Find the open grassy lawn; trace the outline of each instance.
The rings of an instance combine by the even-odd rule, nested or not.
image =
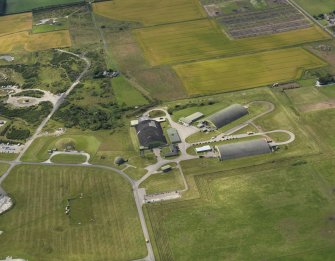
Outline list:
[[[195,176],[195,186],[201,198],[189,200],[156,204],[147,206],[150,221],[152,228],[157,260],[270,260],[278,258],[285,261],[287,256],[292,260],[303,260],[296,257],[313,254],[317,258],[312,260],[333,260],[325,258],[330,256],[335,245],[333,234],[335,230],[335,223],[331,217],[335,210],[333,189],[335,184],[334,171],[334,163],[326,162],[278,168],[273,169],[273,165],[260,167],[256,169],[244,169],[207,175]],[[325,252],[319,250],[325,248]]]
[[[60,19],[58,19],[59,24],[54,25],[46,24],[37,25],[33,25],[32,32],[35,33],[42,33],[54,31],[65,30],[69,29],[69,26],[68,19],[64,18]]]
[[[322,91],[323,90],[316,87],[305,87],[301,88],[295,89],[285,91],[286,95],[287,95],[294,106],[301,112],[305,112],[327,108],[326,104],[332,104],[332,100],[335,105],[335,100],[328,96],[323,93]]]
[[[6,171],[9,167],[9,164],[4,163],[0,163],[0,176],[2,176]]]
[[[312,111],[304,114],[303,116],[304,118],[311,127],[318,141],[319,142],[330,148],[334,151],[335,151],[335,137],[333,134],[335,130],[335,110],[333,109],[327,109],[329,110],[324,110]]]
[[[6,13],[8,14],[15,13],[19,13],[23,12],[30,11],[33,9],[38,8],[50,6],[68,4],[82,2],[84,2],[84,0],[27,0],[23,1],[19,0],[8,0],[7,2],[6,9]]]
[[[0,153],[0,160],[4,160],[9,161],[16,159],[16,158],[18,155],[19,154],[9,153]]]
[[[326,63],[308,52],[300,48],[291,48],[242,56],[198,62],[194,63],[177,65],[174,68],[183,81],[187,90],[190,95],[199,94],[205,94],[219,92],[231,91],[272,84],[276,82],[283,82],[299,78],[304,70],[325,66]]]
[[[18,51],[32,51],[30,52],[45,50],[53,48],[71,47],[71,40],[69,32],[70,31],[64,30],[63,31],[59,31],[43,33],[39,34],[31,34],[26,31],[12,34],[0,37],[0,53],[8,53]]]
[[[86,156],[82,155],[74,155],[64,154],[60,154],[52,157],[51,161],[54,163],[72,164],[77,164],[82,163],[86,161]]]
[[[32,26],[32,13],[25,13],[21,14],[4,16],[0,16],[0,36],[17,32],[31,30]]]
[[[145,243],[133,198],[131,187],[124,178],[113,172],[105,170],[93,168],[73,167],[27,166],[23,165],[15,168],[2,185],[6,191],[14,197],[16,204],[14,208],[4,215],[0,216],[0,228],[5,232],[1,235],[0,258],[8,256],[17,256],[30,260],[48,260],[52,261],[65,260],[74,261],[113,260],[117,261],[138,259],[146,255]],[[71,209],[69,217],[64,213],[69,198]]]
[[[122,76],[112,80],[113,86],[112,84],[113,88],[116,98],[119,104],[125,104],[128,106],[134,106],[148,104],[148,102],[138,90],[134,87]]]
[[[308,28],[270,35],[237,40],[230,40],[222,31],[214,21],[205,19],[204,20],[188,21],[190,22],[172,24],[139,29],[134,31],[137,37],[139,42],[143,49],[146,56],[152,65],[176,63],[209,58],[215,58],[219,56],[232,55],[268,50],[276,48],[280,48],[330,38],[327,34],[319,28],[314,26]]]
[[[112,61],[122,72],[126,72],[128,80],[135,86],[136,82],[138,87],[142,87],[147,93],[146,95],[160,100],[174,100],[182,97],[186,97],[186,92],[181,82],[176,74],[170,66],[156,66],[153,69],[143,55],[142,50],[133,34],[129,31],[121,31],[123,32],[113,33],[105,32],[106,38],[109,44],[111,57],[109,57],[109,61]]]
[[[323,13],[327,13],[332,11],[335,10],[334,0],[316,0],[318,1],[312,0],[293,0],[312,15],[317,15]]]
[[[125,165],[117,166],[113,163],[116,157],[120,156],[129,161],[127,163],[135,167],[136,168],[130,167],[124,171],[133,178],[138,179],[142,177],[147,172],[143,167],[156,163],[156,156],[151,152],[146,152],[144,157],[141,156],[138,149],[139,148],[138,141],[134,128],[127,128],[127,127],[111,133],[107,131],[103,131],[100,133],[95,133],[95,136],[102,141],[100,146],[97,152],[93,158],[92,158],[91,162],[95,164],[108,165],[121,169],[125,168]],[[124,124],[129,124],[128,122]]]
[[[94,3],[93,7],[95,12],[100,15],[110,18],[125,21],[132,21],[139,22],[145,25],[153,25],[165,23],[169,23],[190,20],[205,17],[205,13],[198,1],[192,0],[171,0],[167,1],[145,0],[141,1],[133,0],[114,0],[98,3]]]
[[[152,175],[141,184],[141,187],[145,188],[147,194],[152,194],[156,193],[169,192],[177,190],[180,190],[184,188],[184,186],[181,174],[179,170],[177,169],[173,169],[173,170],[166,173],[156,174]]]
[[[95,137],[88,134],[87,135],[83,134],[78,134],[70,135],[72,134],[68,134],[57,137],[51,136],[41,137],[35,140],[33,144],[29,148],[22,158],[23,161],[32,161],[39,162],[47,160],[49,157],[48,150],[55,148],[61,151],[68,148],[68,146],[73,149],[80,151],[84,151],[88,153],[93,157],[96,153],[101,143],[101,141]]]

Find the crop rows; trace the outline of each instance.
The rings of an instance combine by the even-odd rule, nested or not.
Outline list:
[[[271,84],[275,82],[284,82],[299,77],[303,70],[324,66],[324,62],[300,48],[292,48],[281,50],[244,56],[243,56],[199,62],[174,66],[175,69],[183,81],[189,94],[193,94],[217,92],[231,91]]]

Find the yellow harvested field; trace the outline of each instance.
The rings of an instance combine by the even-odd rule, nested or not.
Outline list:
[[[189,94],[190,95],[215,93],[239,90],[272,84],[276,82],[283,82],[299,78],[304,70],[325,66],[326,63],[304,49],[300,48],[285,49],[235,57],[184,64],[174,66],[174,69],[182,80]]]
[[[162,1],[152,0],[114,0],[112,1],[94,3],[93,6],[94,12],[102,16],[117,20],[139,22],[145,25],[152,25],[183,21],[206,17],[205,13],[199,2],[196,0],[166,0]]]
[[[10,15],[4,16],[0,16],[0,36],[6,35],[19,32],[30,30],[32,29],[32,13],[24,13],[20,14]]]
[[[31,34],[26,31],[8,35],[0,37],[0,53],[8,53],[18,51],[36,51],[49,49],[53,48],[70,47],[71,45],[71,40],[70,35],[68,29],[63,31],[59,31],[37,34]]]
[[[53,48],[57,48],[70,47],[71,45],[71,39],[70,34],[68,30],[61,30],[63,31],[45,32],[47,33],[34,34],[30,35],[29,40],[25,47],[26,51],[33,51],[44,50]]]
[[[234,40],[230,40],[219,27],[215,22],[207,19],[193,21],[138,29],[134,31],[137,38],[145,54],[151,65],[168,64],[172,64],[202,59],[215,58],[222,56],[227,56],[238,55],[255,52],[281,48],[329,38],[329,35],[316,26],[313,26],[308,28],[270,35]]]

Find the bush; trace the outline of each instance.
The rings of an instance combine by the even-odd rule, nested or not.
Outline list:
[[[16,140],[24,140],[28,138],[29,138],[30,134],[30,130],[26,129],[17,129],[14,127],[13,127],[6,133],[6,137],[9,139]]]
[[[8,106],[4,103],[0,101],[0,107],[1,115],[2,115],[7,118],[20,118],[31,124],[36,125],[44,118],[49,114],[52,108],[52,106],[50,102],[42,102],[38,105],[25,108],[12,108]]]
[[[0,0],[0,15],[4,15],[6,10],[6,0]]]
[[[67,101],[62,106],[56,113],[54,117],[55,119],[64,123],[65,127],[69,128],[74,127],[78,127],[84,130],[88,129],[90,130],[111,129],[123,126],[121,120],[124,109],[118,105],[113,103],[107,104],[100,104],[100,106],[86,107],[76,105],[72,104]]]

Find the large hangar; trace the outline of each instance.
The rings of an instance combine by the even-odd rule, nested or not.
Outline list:
[[[218,129],[242,117],[247,114],[248,114],[248,112],[247,108],[239,104],[234,104],[224,109],[209,116],[206,120],[207,121],[211,123]]]
[[[162,129],[159,123],[159,122],[153,120],[147,119],[143,120],[140,120],[138,124],[135,127],[138,138],[141,146],[148,148],[153,148],[168,144],[167,143],[167,142]]]
[[[218,146],[216,148],[219,154],[219,159],[222,160],[236,159],[238,158],[251,156],[270,153],[272,152],[272,148],[271,147],[265,139],[256,139],[258,140],[254,140],[246,141]]]

